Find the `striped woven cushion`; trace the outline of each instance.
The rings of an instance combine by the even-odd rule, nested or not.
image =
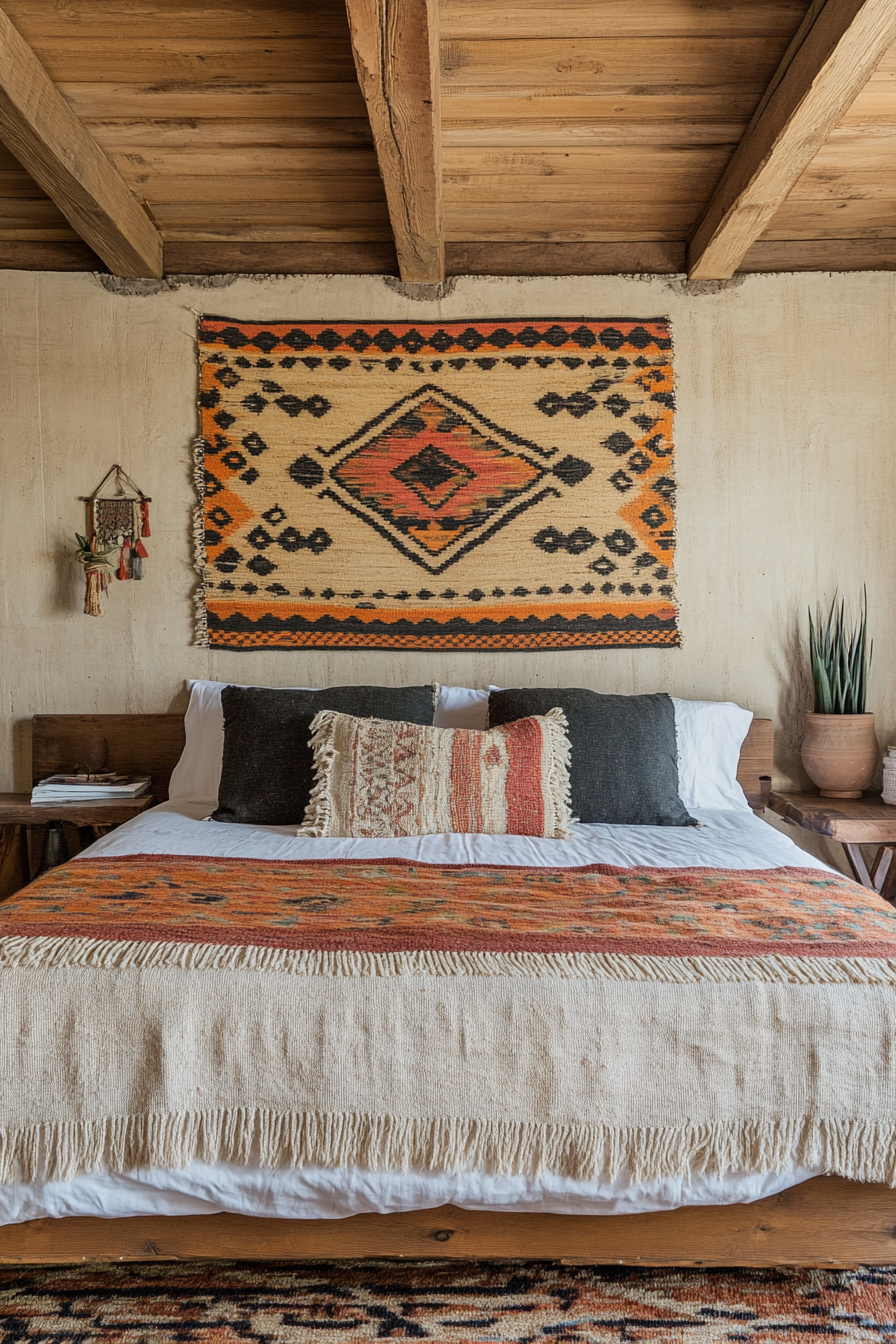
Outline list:
[[[439,728],[321,711],[312,722],[316,782],[299,835],[313,836],[388,837],[453,832],[471,832],[568,838],[571,819],[569,796],[569,747],[564,712],[553,708],[544,715],[523,718],[487,731]]]

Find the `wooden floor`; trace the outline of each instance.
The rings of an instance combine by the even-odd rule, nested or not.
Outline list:
[[[433,1211],[312,1221],[294,1221],[221,1214],[213,1216],[44,1219],[0,1229],[0,1264],[34,1264],[203,1259],[264,1260],[343,1259],[347,1258],[550,1259],[566,1263],[734,1266],[835,1266],[896,1263],[896,1192],[884,1186],[860,1185],[833,1177],[820,1177],[754,1204],[683,1209],[660,1213],[605,1217],[467,1212],[448,1206]]]

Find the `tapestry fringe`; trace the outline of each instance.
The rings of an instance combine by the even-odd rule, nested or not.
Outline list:
[[[451,1117],[415,1118],[347,1113],[294,1113],[248,1108],[230,1108],[210,1111],[104,1117],[98,1120],[49,1123],[0,1132],[0,1183],[70,1180],[81,1173],[105,1169],[116,1173],[149,1168],[182,1169],[194,1161],[247,1164],[257,1160],[263,1168],[358,1167],[368,1170],[483,1171],[499,1174],[555,1174],[575,1180],[613,1179],[625,1170],[636,1181],[733,1172],[775,1172],[801,1166],[859,1181],[896,1185],[896,1122],[795,1118],[659,1127],[617,1127],[600,1124],[558,1124]]]
[[[121,970],[177,969],[207,971],[247,971],[319,977],[450,977],[479,976],[627,981],[687,984],[702,983],[743,983],[896,985],[896,959],[852,957],[796,957],[773,954],[747,957],[653,956],[646,954],[590,953],[548,953],[416,950],[385,952],[292,949],[263,946],[157,941],[107,940],[61,936],[17,936],[0,939],[0,969],[62,967]]]
[[[205,441],[200,434],[193,442],[193,476],[198,502],[194,507],[192,517],[194,552],[194,567],[199,576],[199,585],[193,597],[194,612],[195,646],[209,648],[207,613],[207,587],[206,583],[207,557],[205,542],[205,521],[203,505],[205,482],[204,467]]]

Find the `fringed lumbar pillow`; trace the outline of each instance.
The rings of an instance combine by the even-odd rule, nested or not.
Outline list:
[[[564,712],[552,708],[542,715],[526,717],[488,731],[447,729],[320,711],[311,722],[316,781],[299,836],[391,837],[453,832],[528,835],[567,839],[570,833],[569,748]]]

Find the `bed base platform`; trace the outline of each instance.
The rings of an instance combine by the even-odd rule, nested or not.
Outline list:
[[[834,1177],[818,1177],[756,1203],[615,1216],[588,1216],[464,1211],[450,1206],[428,1211],[384,1215],[366,1214],[338,1220],[285,1220],[226,1214],[191,1216],[140,1216],[118,1219],[87,1217],[44,1219],[0,1228],[0,1264],[45,1264],[199,1260],[288,1261],[373,1258],[466,1260],[491,1259],[555,1260],[567,1264],[626,1264],[650,1266],[803,1266],[826,1267],[896,1263],[896,1191],[882,1185],[862,1185]]]

